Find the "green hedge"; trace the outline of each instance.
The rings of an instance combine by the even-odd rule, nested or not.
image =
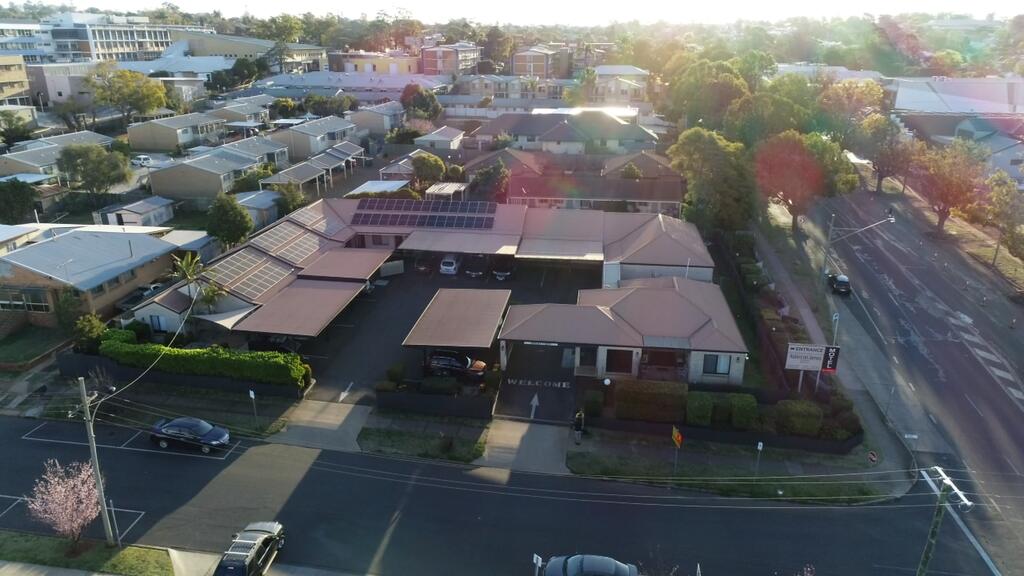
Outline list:
[[[728,394],[724,393],[712,393],[713,404],[712,413],[712,425],[717,428],[728,428],[731,424],[732,417],[731,414],[731,400]]]
[[[688,387],[685,383],[639,380],[628,380],[616,383],[615,398],[615,410],[617,418],[653,422],[681,422],[684,417],[687,400]]]
[[[803,436],[814,437],[818,435],[823,423],[823,412],[820,406],[810,401],[804,400],[784,400],[777,403],[776,407],[777,417],[777,426],[779,434],[790,434]]]
[[[405,365],[401,362],[397,362],[386,369],[386,379],[396,384],[400,384],[403,382],[405,373]]]
[[[294,386],[301,388],[305,385],[307,371],[298,354],[274,352],[245,352],[216,347],[193,349],[171,348],[156,344],[136,344],[120,341],[124,336],[117,334],[107,339],[106,335],[99,349],[100,355],[108,357],[123,365],[141,368],[148,367],[164,352],[154,368],[169,373],[225,377],[242,380]],[[134,338],[134,333],[124,330],[111,332],[128,333]]]
[[[695,426],[710,426],[712,419],[712,415],[714,404],[714,398],[712,394],[707,392],[698,392],[696,391],[688,395],[686,406],[686,421],[688,425]]]
[[[398,386],[394,381],[386,380],[381,381],[374,382],[374,390],[377,392],[393,392],[397,390]]]
[[[752,394],[732,393],[729,396],[731,407],[731,421],[732,427],[738,430],[750,430],[756,428],[758,421],[758,408],[756,399]]]
[[[458,393],[460,385],[457,379],[453,377],[428,377],[423,380],[419,387],[419,392],[427,394],[450,395],[454,395]]]
[[[101,342],[110,341],[133,344],[137,343],[137,333],[131,330],[108,328],[101,337]]]

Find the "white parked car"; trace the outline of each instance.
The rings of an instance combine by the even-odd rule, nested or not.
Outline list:
[[[133,165],[141,167],[148,167],[152,165],[152,158],[147,155],[138,155],[132,158],[131,163]]]
[[[453,254],[446,254],[442,259],[439,266],[439,273],[445,275],[456,275],[458,274],[461,262],[461,257]]]

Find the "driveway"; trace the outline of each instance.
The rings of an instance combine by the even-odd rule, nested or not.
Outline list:
[[[374,382],[383,380],[389,367],[399,362],[405,363],[406,378],[421,379],[422,351],[403,348],[401,344],[438,289],[445,288],[512,289],[510,304],[522,304],[552,302],[575,303],[577,289],[600,286],[600,271],[595,269],[576,270],[543,268],[535,265],[521,265],[512,279],[500,282],[490,277],[472,279],[461,275],[454,277],[433,273],[426,275],[413,273],[410,258],[404,274],[386,278],[386,285],[377,285],[373,293],[359,296],[346,310],[342,312],[319,338],[303,346],[301,352],[312,366],[318,384],[307,397],[321,401],[357,403],[364,399]]]

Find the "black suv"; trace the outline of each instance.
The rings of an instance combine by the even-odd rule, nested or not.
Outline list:
[[[241,533],[234,535],[232,543],[221,559],[213,576],[263,576],[269,569],[279,551],[283,548],[285,540],[285,532],[282,524],[272,521],[250,523]]]
[[[435,350],[428,355],[425,367],[426,373],[431,376],[454,376],[473,379],[481,379],[488,368],[486,363],[472,358],[463,353],[449,350]]]
[[[849,296],[852,290],[848,275],[832,273],[828,275],[828,283],[833,293],[843,296]]]
[[[486,255],[476,254],[469,257],[468,260],[464,261],[464,272],[468,277],[475,278],[480,278],[486,275],[489,269],[489,259]]]

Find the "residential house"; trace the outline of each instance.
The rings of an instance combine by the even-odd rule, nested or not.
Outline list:
[[[455,150],[459,149],[464,135],[464,131],[446,126],[444,126],[432,132],[421,136],[414,139],[414,144],[422,148],[435,149]]]
[[[230,103],[227,105],[219,108],[215,108],[207,112],[209,115],[223,119],[230,125],[233,123],[240,123],[251,124],[262,126],[270,121],[269,109],[254,103],[243,103]]]
[[[539,342],[568,349],[573,361],[574,375],[597,378],[618,377],[690,382],[696,384],[741,385],[748,351],[721,289],[712,283],[677,277],[660,277],[624,281],[617,287],[587,290],[579,290],[576,304],[534,304],[509,306],[499,334],[502,367],[517,347]]]
[[[647,151],[618,156],[569,155],[512,149],[505,149],[478,156],[465,163],[464,171],[471,182],[480,171],[501,162],[509,172],[508,195],[502,199],[505,203],[525,205],[529,207],[598,210],[621,212],[659,213],[675,217],[679,215],[686,188],[682,176],[671,167],[668,159]],[[631,163],[641,171],[642,177],[635,179],[622,177],[622,167]]]
[[[11,320],[52,327],[57,325],[57,301],[66,289],[81,301],[82,312],[91,312],[107,317],[114,313],[114,305],[137,288],[151,283],[171,270],[174,245],[147,234],[73,230],[24,246],[0,257],[0,315]]]
[[[261,164],[269,164],[278,169],[284,169],[290,165],[287,145],[267,137],[261,136],[254,136],[225,144],[212,150],[224,150],[246,156]]]
[[[162,235],[161,239],[175,246],[174,255],[181,259],[189,254],[195,255],[204,264],[210,262],[220,254],[221,248],[219,241],[205,231],[176,229]]]
[[[906,113],[987,114],[1024,114],[1024,78],[1017,76],[1004,78],[954,78],[942,77],[920,78],[896,78],[885,84],[884,88],[893,96],[893,111],[901,114]]]
[[[599,65],[594,67],[594,72],[597,80],[615,77],[627,79],[642,83],[646,82],[648,77],[650,76],[650,72],[635,66],[629,65]]]
[[[4,255],[20,247],[28,242],[30,237],[34,232],[33,228],[21,226],[0,224],[0,256]]]
[[[32,102],[26,66],[22,56],[18,55],[0,55],[0,105],[32,106]]]
[[[60,176],[57,166],[57,161],[61,150],[66,146],[80,144],[95,144],[109,148],[114,139],[104,135],[89,131],[81,131],[60,135],[50,136],[28,141],[18,142],[11,146],[8,153],[0,156],[0,175],[42,174]]]
[[[252,219],[254,224],[254,230],[259,230],[275,222],[279,219],[278,200],[281,196],[278,192],[270,190],[261,190],[257,191],[236,193],[235,197],[239,204],[245,209]]]
[[[555,78],[549,78],[540,76],[488,75],[467,75],[461,77],[456,81],[454,89],[455,94],[447,97],[466,95],[477,99],[469,101],[473,105],[478,104],[480,99],[487,98],[494,100],[562,100],[567,91],[579,85],[578,80]]]
[[[58,183],[59,175],[55,174],[23,173],[14,174],[0,177],[0,182],[12,180],[18,180],[30,185],[36,190],[36,199],[33,206],[33,210],[40,215],[50,214],[58,208],[61,201],[68,194],[69,190]],[[31,218],[31,212],[23,216]]]
[[[141,151],[172,152],[200,145],[219,145],[224,137],[226,120],[206,113],[190,113],[177,116],[152,120],[133,124],[128,127],[129,142],[133,150]]]
[[[956,138],[969,139],[985,151],[987,167],[990,174],[1002,170],[1015,180],[1019,190],[1024,191],[1024,112],[1015,114],[1003,114],[987,113],[983,114],[927,113],[903,113],[898,116],[900,123],[914,135],[924,141],[937,146],[947,146]]]
[[[484,147],[500,135],[506,134],[513,139],[512,147],[528,150],[542,150],[553,153],[570,154],[596,153],[600,151],[606,153],[621,154],[654,149],[657,142],[657,135],[635,124],[624,121],[606,112],[598,110],[586,110],[575,114],[555,113],[533,114],[517,113],[501,115],[475,131],[473,135]]]
[[[196,207],[208,207],[218,194],[232,192],[235,180],[256,169],[262,162],[249,156],[228,150],[218,149],[198,157],[189,159],[152,171],[149,178],[152,192],[156,195],[181,201],[186,201]]]
[[[93,220],[97,224],[148,226],[158,226],[172,219],[174,215],[174,201],[158,196],[152,196],[141,200],[126,204],[110,206],[93,213]]]
[[[405,118],[405,108],[399,101],[390,101],[379,104],[360,108],[345,115],[355,125],[359,131],[366,130],[371,135],[377,137],[383,137],[392,130],[403,125]]]
[[[355,51],[332,51],[327,54],[329,67],[332,72],[374,73],[395,75],[400,74],[416,74],[420,72],[420,66],[421,62],[419,57],[399,52],[379,53],[381,52]]]
[[[285,144],[288,148],[289,156],[293,162],[304,160],[317,155],[338,144],[355,136],[357,132],[356,125],[346,119],[335,116],[328,116],[273,132],[268,136],[273,140]]]
[[[481,57],[481,48],[470,42],[459,42],[452,44],[441,45],[421,49],[421,56],[422,62],[421,69],[423,74],[428,75],[454,76],[473,73],[476,69]]]
[[[594,104],[618,106],[630,106],[643,107],[647,112],[653,108],[648,101],[646,81],[641,81],[631,78],[612,76],[598,79],[595,84],[594,94],[591,100]]]
[[[457,150],[438,148],[433,149],[429,151],[418,148],[397,158],[389,164],[379,170],[380,180],[410,180],[414,179],[414,170],[413,159],[418,156],[422,155],[431,154],[440,158],[448,164],[462,159],[461,150]]]
[[[173,40],[187,43],[188,53],[194,56],[219,56],[231,58],[246,58],[252,60],[265,57],[275,49],[275,41],[249,37],[218,34],[207,34],[184,30],[175,30],[170,33]],[[299,43],[285,43],[283,54],[270,58],[271,67],[280,73],[303,72],[313,72],[327,69],[326,51],[323,47]]]

